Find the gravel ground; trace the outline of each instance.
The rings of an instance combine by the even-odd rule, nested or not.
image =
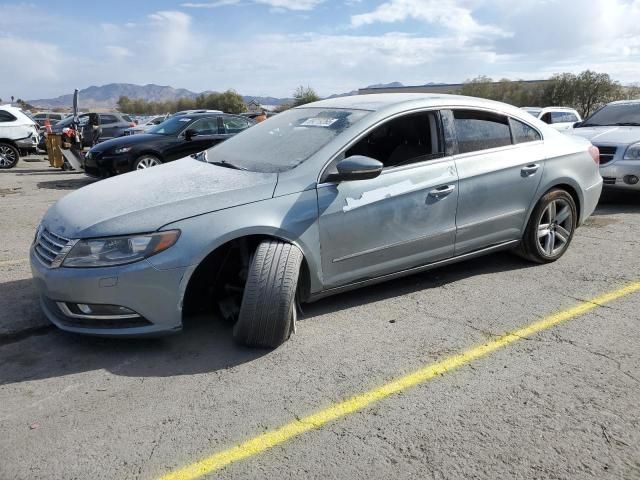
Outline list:
[[[231,342],[230,328],[214,318],[193,318],[182,334],[155,340],[105,340],[68,335],[48,327],[38,310],[29,279],[27,251],[39,219],[54,200],[89,181],[83,175],[62,173],[34,160],[0,175],[0,439],[0,479],[153,478],[394,378],[556,312],[640,278],[640,195],[607,195],[594,216],[577,233],[569,252],[557,263],[535,267],[505,252],[334,297],[304,307],[296,336],[275,351],[241,349]],[[258,455],[227,467],[211,478],[319,478],[640,479],[640,293],[635,293],[491,355]]]

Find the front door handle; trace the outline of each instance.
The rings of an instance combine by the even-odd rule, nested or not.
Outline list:
[[[536,173],[540,167],[539,164],[531,164],[526,166],[521,169],[522,176],[530,176]]]
[[[429,192],[429,196],[431,196],[437,198],[442,198],[452,193],[455,189],[455,185],[444,185],[434,189]]]

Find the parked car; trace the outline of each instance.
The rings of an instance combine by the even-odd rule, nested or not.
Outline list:
[[[605,188],[640,191],[640,100],[625,101],[611,102],[598,110],[582,122],[575,125],[569,133],[588,139],[600,149],[600,172],[604,181]]]
[[[124,136],[137,134],[146,132],[155,126],[163,122],[167,119],[168,115],[162,115],[153,117],[144,122],[139,123],[132,127],[125,129],[123,134]]]
[[[203,109],[194,109],[190,110],[185,110],[174,113],[169,116],[174,116],[189,115],[199,113],[223,113],[223,112],[219,110]]]
[[[98,113],[100,121],[101,132],[100,141],[103,141],[123,136],[125,130],[136,125],[128,115],[117,112],[109,113]],[[89,121],[91,113],[84,113],[79,116],[80,125],[83,130],[83,147],[92,147],[92,127]],[[60,134],[64,128],[69,127],[73,121],[73,117],[69,116],[51,127],[54,134]]]
[[[173,116],[162,123],[150,129],[147,133],[124,137],[100,143],[91,149],[85,157],[85,174],[96,177],[106,177],[139,169],[144,169],[191,155],[207,149],[216,144],[221,142],[252,125],[251,121],[237,115],[201,113],[191,115]]]
[[[594,211],[603,185],[597,167],[597,149],[584,139],[561,134],[517,108],[492,101],[456,96],[416,94],[376,94],[329,99],[285,111],[204,152],[200,161],[190,158],[86,186],[61,199],[45,215],[31,250],[32,270],[46,316],[62,330],[96,335],[129,336],[175,332],[182,328],[183,315],[208,308],[216,298],[222,314],[236,321],[232,332],[239,343],[273,348],[286,340],[294,328],[297,302],[308,302],[328,295],[501,250],[514,249],[537,264],[556,261],[568,250],[576,228]]]
[[[574,109],[562,107],[546,107],[542,108],[538,107],[523,107],[523,110],[544,122],[548,124],[553,128],[559,131],[564,131],[570,129],[574,123],[581,121],[582,119],[579,113]]]
[[[36,151],[36,148],[39,141],[39,136],[37,124],[18,108],[8,105],[0,106],[0,169],[7,169],[15,167],[19,160],[20,156]]]
[[[39,112],[34,114],[32,118],[38,125],[42,129],[44,128],[47,120],[49,119],[50,125],[54,125],[68,116],[67,114],[56,112]]]

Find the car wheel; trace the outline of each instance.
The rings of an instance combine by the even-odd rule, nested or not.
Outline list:
[[[10,144],[4,143],[0,143],[0,169],[9,169],[14,167],[18,162],[20,156],[17,148]]]
[[[299,274],[303,256],[299,248],[291,244],[275,240],[264,240],[258,247],[251,262],[241,304],[239,317],[233,329],[234,338],[238,343],[249,346],[275,348],[287,340],[295,327],[296,315],[296,304],[295,299]]]
[[[573,237],[577,222],[577,211],[575,203],[571,195],[563,190],[556,189],[548,192],[539,201],[531,216],[518,251],[521,256],[538,263],[549,263],[557,260],[566,252]]]
[[[143,155],[137,159],[134,163],[134,170],[140,170],[148,168],[155,166],[161,165],[162,161],[154,155]]]

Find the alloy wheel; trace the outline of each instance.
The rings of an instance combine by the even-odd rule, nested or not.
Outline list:
[[[140,170],[160,165],[163,162],[160,162],[157,158],[153,157],[142,157],[137,163],[136,169]]]
[[[0,168],[9,168],[16,164],[18,160],[15,151],[11,148],[5,145],[0,145]]]
[[[572,234],[573,226],[573,215],[571,207],[567,201],[563,199],[558,199],[550,202],[544,210],[540,218],[537,231],[538,243],[541,250],[546,256],[554,257],[560,254],[567,246]]]

